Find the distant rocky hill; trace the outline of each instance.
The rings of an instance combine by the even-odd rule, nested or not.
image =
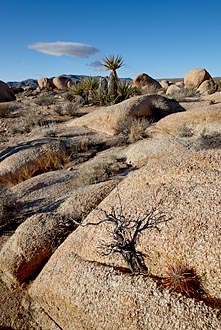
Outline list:
[[[10,86],[8,87],[11,87],[22,88],[26,86],[28,86],[36,88],[38,87],[38,84],[37,79],[27,79],[19,82],[15,81],[10,81],[6,83]],[[90,76],[84,75],[76,75],[68,74],[64,74],[60,76],[63,76],[67,78],[68,78],[74,82],[83,80],[84,79]],[[120,78],[120,80],[124,80],[131,81],[133,80],[130,78]],[[93,78],[98,79],[99,79],[100,76],[93,76]],[[55,78],[53,77],[49,78],[51,79]]]

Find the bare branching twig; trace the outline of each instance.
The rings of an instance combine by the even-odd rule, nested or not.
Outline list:
[[[97,226],[103,223],[109,223],[113,226],[110,231],[111,241],[109,242],[102,240],[99,242],[98,249],[99,253],[104,256],[108,256],[117,253],[123,257],[132,273],[146,273],[148,269],[144,261],[144,253],[137,251],[137,244],[141,235],[145,230],[154,229],[159,232],[161,231],[160,224],[165,223],[172,219],[167,218],[165,213],[154,208],[148,211],[142,216],[137,213],[125,215],[121,198],[118,195],[120,208],[112,207],[110,211],[103,210],[102,208],[97,208],[103,215],[101,219],[97,222],[93,222],[81,223],[77,222],[73,219],[74,223],[83,227],[90,226]]]

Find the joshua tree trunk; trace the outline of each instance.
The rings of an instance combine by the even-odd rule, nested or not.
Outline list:
[[[118,78],[117,74],[115,70],[112,70],[109,77],[108,86],[108,91],[109,95],[110,95],[115,99],[117,96]]]

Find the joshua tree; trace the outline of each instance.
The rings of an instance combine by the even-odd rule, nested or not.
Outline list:
[[[109,75],[108,89],[108,93],[115,99],[117,96],[118,78],[118,76],[116,70],[122,67],[124,64],[123,58],[119,55],[113,56],[115,55],[111,55],[111,56],[103,58],[102,61],[103,66],[107,69],[105,70],[111,70],[110,77]]]

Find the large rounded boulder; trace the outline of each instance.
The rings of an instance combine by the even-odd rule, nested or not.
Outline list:
[[[133,85],[137,87],[142,89],[144,92],[149,93],[155,92],[158,90],[162,89],[162,87],[160,83],[156,80],[145,73],[141,73],[135,77],[133,81]]]
[[[212,78],[211,76],[205,69],[201,68],[197,68],[190,71],[185,75],[184,80],[185,87],[195,88],[197,89],[204,81],[208,80],[212,80]]]
[[[8,85],[2,81],[0,81],[0,102],[7,102],[14,101],[16,98],[12,89],[10,89]]]
[[[53,79],[53,83],[56,88],[60,90],[67,89],[68,87],[67,85],[70,80],[70,79],[63,76],[58,76],[60,77],[56,77]]]
[[[156,121],[166,116],[176,112],[184,111],[184,108],[176,101],[156,94],[154,95],[141,95],[133,97],[120,103],[109,106],[96,108],[91,112],[79,118],[71,120],[67,123],[67,127],[85,126],[91,129],[103,132],[107,134],[114,135],[118,134],[122,125],[130,118],[135,119],[140,119],[144,118]]]
[[[38,85],[40,89],[40,90],[48,88],[54,88],[55,86],[53,84],[52,79],[51,79],[44,77],[40,77],[38,80]]]

